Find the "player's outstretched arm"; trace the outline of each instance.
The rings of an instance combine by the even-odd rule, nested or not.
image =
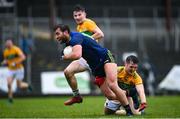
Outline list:
[[[136,88],[139,95],[141,102],[141,106],[140,104],[139,111],[140,111],[144,110],[147,106],[146,98],[144,90],[144,88],[143,84],[138,84],[140,85],[136,85]]]
[[[93,30],[94,34],[93,33],[92,37],[97,40],[101,40],[104,36],[104,34],[98,26]]]

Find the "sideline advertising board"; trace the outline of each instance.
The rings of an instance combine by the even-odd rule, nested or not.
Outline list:
[[[41,89],[43,94],[72,94],[72,91],[69,85],[68,84],[63,72],[42,72],[41,75]],[[81,72],[83,73],[79,73],[74,76],[76,76],[79,89],[80,93],[83,94],[89,94],[90,92],[90,77],[88,72]]]

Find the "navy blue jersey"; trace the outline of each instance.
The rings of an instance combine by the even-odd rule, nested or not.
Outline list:
[[[93,72],[94,72],[100,67],[104,66],[104,61],[105,63],[108,52],[108,49],[104,48],[97,43],[93,38],[86,36],[81,33],[77,32],[71,32],[70,34],[70,38],[71,36],[69,43],[67,44],[73,46],[77,45],[81,45],[82,47],[82,57],[86,60],[90,67],[92,71]]]

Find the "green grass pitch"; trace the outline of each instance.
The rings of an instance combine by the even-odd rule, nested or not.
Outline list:
[[[70,97],[59,96],[55,97],[47,96],[49,97],[31,98],[16,98],[14,99],[14,103],[10,105],[10,104],[7,103],[7,99],[0,99],[0,118],[11,118],[15,117],[20,118],[116,118],[120,117],[116,115],[107,116],[103,115],[103,107],[105,99],[103,96],[84,96],[84,98],[83,103],[79,104],[76,104],[72,106],[64,106],[63,102],[69,98]],[[148,104],[148,108],[146,110],[146,114],[141,116],[133,116],[136,118],[180,118],[180,96],[157,96],[155,97],[147,97]],[[121,116],[122,118],[126,118],[126,116]]]

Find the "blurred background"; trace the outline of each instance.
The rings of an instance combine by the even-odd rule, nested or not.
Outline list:
[[[24,80],[33,85],[33,93],[21,92],[14,87],[15,94],[18,96],[30,96],[53,95],[71,94],[71,91],[63,75],[63,70],[70,62],[60,60],[60,53],[62,49],[55,41],[53,37],[53,26],[58,23],[69,24],[72,30],[76,30],[76,24],[72,15],[72,10],[75,4],[81,4],[86,8],[87,16],[88,17],[94,20],[104,33],[105,35],[104,39],[99,43],[112,51],[115,56],[118,65],[123,65],[123,60],[127,55],[132,54],[137,55],[140,61],[139,72],[143,79],[147,96],[148,95],[179,94],[180,88],[179,81],[180,67],[179,69],[180,57],[180,0],[108,0],[104,1],[100,0],[26,0],[0,0],[0,61],[4,60],[2,54],[4,47],[4,43],[7,38],[13,38],[16,45],[20,46],[28,58],[24,63],[26,72]],[[81,93],[89,95],[99,95],[101,94],[99,90],[92,82],[93,77],[87,72],[77,75]],[[5,96],[7,91],[6,82],[6,71],[5,67],[0,67],[0,95]]]

